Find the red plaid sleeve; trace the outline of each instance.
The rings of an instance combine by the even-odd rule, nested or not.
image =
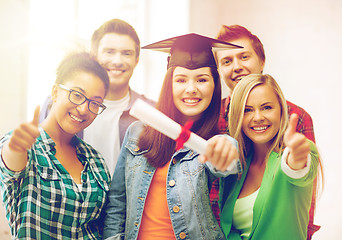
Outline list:
[[[219,178],[218,178],[213,181],[211,189],[210,194],[209,193],[211,207],[214,215],[219,225],[220,225],[220,211],[218,203],[219,197]]]
[[[313,122],[310,115],[302,108],[288,101],[287,102],[288,108],[288,112],[289,116],[294,113],[296,113],[299,117],[298,123],[297,126],[296,131],[303,134],[304,135],[310,140],[314,142],[315,142],[314,130],[313,126]]]
[[[227,133],[227,108],[230,101],[228,100],[231,98],[226,98],[228,99],[222,99],[221,104],[220,112],[220,116],[218,124],[219,129],[221,134]]]

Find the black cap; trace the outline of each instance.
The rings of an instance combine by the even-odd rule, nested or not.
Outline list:
[[[212,50],[222,49],[243,48],[240,46],[236,45],[212,38],[193,33],[183,35],[167,39],[150,44],[141,48],[144,49],[150,49],[170,53],[168,60],[168,64],[167,68],[178,66],[186,68],[191,70],[204,67],[217,67],[213,54]]]

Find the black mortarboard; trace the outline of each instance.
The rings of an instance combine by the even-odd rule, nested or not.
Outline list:
[[[147,45],[141,48],[144,49],[150,49],[170,53],[168,60],[168,64],[167,68],[178,66],[193,70],[194,69],[205,67],[217,67],[213,54],[212,50],[220,49],[243,48],[239,46],[215,39],[193,33],[183,35],[171,38]]]

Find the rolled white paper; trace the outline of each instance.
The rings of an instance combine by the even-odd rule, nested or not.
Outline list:
[[[149,104],[145,102],[140,99],[137,99],[131,108],[129,113],[136,118],[153,128],[167,136],[175,140],[178,138],[182,130],[181,126],[173,120]],[[207,141],[201,137],[192,132],[191,132],[190,136],[187,142],[183,144],[188,147],[194,151],[200,154],[204,154],[207,146]],[[227,170],[230,171],[237,168],[236,159],[228,168]],[[208,165],[212,163],[207,162]]]
[[[149,104],[145,102],[140,99],[137,99],[131,108],[129,113],[133,116],[160,132],[169,137],[175,140],[178,138],[182,130],[181,125],[177,123],[171,119],[163,113],[159,111]],[[191,132],[190,136],[188,140],[184,145],[188,147],[194,151],[200,154],[204,154],[207,145],[207,141],[194,133]]]

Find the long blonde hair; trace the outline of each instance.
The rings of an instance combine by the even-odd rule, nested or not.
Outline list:
[[[280,129],[274,138],[273,142],[265,157],[265,161],[269,160],[269,155],[274,151],[282,154],[284,148],[283,137],[288,125],[288,110],[286,101],[282,92],[278,84],[270,75],[254,74],[250,74],[242,79],[236,86],[233,92],[231,99],[229,111],[228,127],[230,135],[238,141],[239,147],[240,159],[244,167],[246,166],[246,159],[248,152],[252,150],[252,141],[242,132],[242,124],[244,116],[246,102],[249,95],[253,88],[260,85],[266,85],[272,88],[278,99],[281,109]],[[324,186],[324,172],[321,158],[319,152],[319,169],[317,177],[315,198],[322,193]]]
[[[238,141],[239,145],[240,159],[245,167],[246,162],[245,160],[248,153],[251,150],[252,144],[250,139],[246,137],[242,130],[242,124],[244,116],[246,102],[249,95],[253,88],[260,85],[266,85],[271,87],[276,95],[279,102],[281,108],[281,112],[280,127],[278,132],[274,138],[273,142],[271,146],[266,155],[265,161],[274,150],[279,153],[283,151],[284,147],[283,141],[283,137],[288,123],[288,117],[287,104],[283,94],[279,86],[275,80],[269,75],[257,74],[250,74],[242,79],[236,86],[233,92],[231,99],[228,118],[229,118],[228,123],[229,134]]]

